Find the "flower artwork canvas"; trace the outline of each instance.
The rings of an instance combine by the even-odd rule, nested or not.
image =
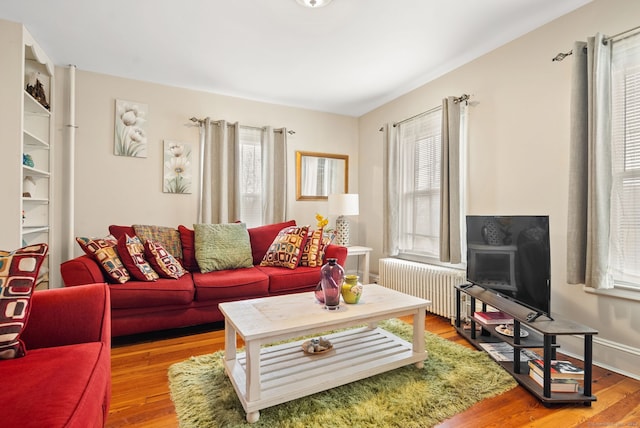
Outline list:
[[[115,131],[114,154],[118,156],[136,157],[143,158],[147,158],[147,137],[145,127],[147,119],[148,109],[147,105],[130,101],[120,100],[116,100]]]
[[[188,194],[192,192],[192,182],[191,147],[189,144],[166,140],[164,142],[164,169],[163,192],[168,193],[173,193]]]

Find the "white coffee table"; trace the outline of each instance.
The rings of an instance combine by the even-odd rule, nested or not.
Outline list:
[[[367,284],[359,304],[352,305],[341,303],[340,310],[327,311],[316,300],[313,292],[302,293],[224,303],[219,306],[225,317],[225,347],[224,366],[246,413],[247,422],[253,423],[259,419],[259,410],[365,378],[413,363],[421,369],[427,356],[424,340],[425,311],[432,302],[374,284]],[[322,335],[332,341],[333,349],[325,354],[306,355],[300,347],[304,340],[266,347],[261,346],[297,337],[353,327],[337,333]],[[410,343],[376,326],[379,321],[408,315],[413,315],[413,339]],[[237,353],[236,334],[245,341],[245,352]]]

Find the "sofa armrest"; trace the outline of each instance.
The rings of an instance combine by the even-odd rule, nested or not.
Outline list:
[[[110,347],[111,341],[111,320],[109,290],[108,286],[103,283],[82,286],[35,291],[31,299],[31,307],[29,317],[21,337],[28,349],[42,348],[92,342],[101,342]]]
[[[107,282],[102,270],[96,261],[87,255],[83,255],[64,262],[60,266],[61,275],[65,286],[72,286]]]
[[[339,265],[344,266],[347,258],[347,247],[331,244],[325,249],[325,261],[329,258],[336,258]]]

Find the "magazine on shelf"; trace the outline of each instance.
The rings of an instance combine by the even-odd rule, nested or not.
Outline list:
[[[479,312],[474,312],[474,318],[480,322],[484,324],[511,324],[514,322],[513,317],[508,314],[504,313],[500,311],[495,311],[483,312],[477,311]]]
[[[551,392],[578,392],[579,388],[579,384],[577,380],[573,379],[568,379],[562,378],[560,379],[551,379]],[[542,387],[543,387],[543,377],[536,372],[530,369],[529,375],[532,379]]]
[[[580,380],[584,379],[584,370],[576,366],[569,361],[555,360],[551,360],[551,379],[575,379]],[[544,364],[542,359],[533,359],[528,362],[530,370],[535,372],[541,376],[543,376],[544,370]]]
[[[484,342],[479,344],[495,361],[514,361],[514,348],[510,345],[504,342]],[[527,349],[520,349],[520,361],[526,361],[534,359],[541,359],[541,356]]]

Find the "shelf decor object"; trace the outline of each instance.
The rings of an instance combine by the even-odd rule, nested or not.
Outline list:
[[[347,216],[354,216],[359,215],[359,194],[330,194],[328,197],[329,213],[338,216],[336,220],[336,229],[337,233],[336,240],[336,244],[342,246],[349,246],[350,236],[350,227],[348,219],[344,218]]]

